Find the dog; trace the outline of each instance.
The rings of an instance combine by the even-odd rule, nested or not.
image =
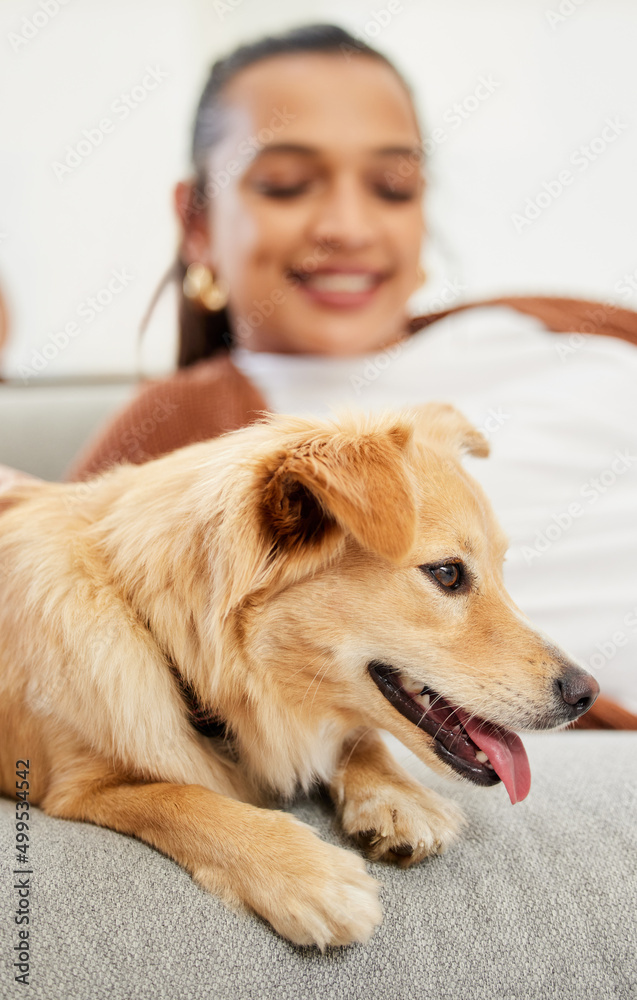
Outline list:
[[[329,420],[274,415],[210,441],[191,445],[140,466],[121,465],[84,484],[21,483],[4,495],[0,524],[0,776],[2,794],[15,797],[16,762],[28,766],[31,800],[51,816],[95,823],[138,838],[180,863],[198,884],[237,908],[255,912],[296,945],[338,946],[367,941],[381,920],[377,882],[368,874],[359,851],[330,845],[280,807],[300,789],[327,788],[345,833],[373,860],[393,861],[405,867],[448,848],[464,822],[457,805],[422,786],[395,762],[378,731],[387,730],[435,772],[489,786],[502,780],[513,803],[529,793],[530,767],[516,730],[559,729],[585,712],[597,696],[598,684],[527,620],[504,589],[501,564],[508,544],[485,495],[460,462],[464,454],[487,456],[488,442],[449,404],[428,405],[374,416],[348,412]]]

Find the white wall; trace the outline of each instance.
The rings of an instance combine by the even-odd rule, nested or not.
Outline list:
[[[635,166],[637,162],[636,65],[637,5],[627,0],[350,0],[346,6],[333,0],[283,0],[276,5],[244,0],[3,0],[0,6],[0,182],[0,278],[12,317],[12,341],[4,361],[4,375],[18,377],[39,353],[55,354],[52,338],[72,322],[76,333],[36,377],[135,372],[137,329],[154,288],[174,253],[176,233],[172,212],[172,185],[187,172],[187,150],[194,107],[210,61],[218,54],[265,31],[314,20],[334,20],[360,33],[395,59],[413,85],[428,134],[438,137],[430,157],[428,285],[420,306],[453,288],[463,297],[510,292],[564,293],[612,299],[637,306],[630,279],[637,285]],[[153,321],[143,348],[144,371],[166,370],[173,363],[175,336],[173,301],[168,294]],[[70,173],[58,177],[53,165],[106,117],[112,128]],[[132,277],[92,321],[86,300],[107,287],[114,271],[124,270]],[[145,83],[154,86],[124,120],[118,97]],[[579,150],[601,135],[609,119],[617,124],[612,143],[599,139],[591,162]],[[513,222],[537,196],[549,203],[532,223]],[[545,183],[556,193],[565,170],[570,181],[556,198],[547,193]],[[156,83],[146,67],[153,67],[166,78]],[[482,77],[492,82],[476,91]],[[452,108],[460,102],[462,118]]]

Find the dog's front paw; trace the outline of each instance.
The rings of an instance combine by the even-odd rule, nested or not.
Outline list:
[[[464,821],[458,806],[434,792],[419,785],[405,785],[401,782],[400,786],[381,784],[365,798],[349,798],[342,804],[341,819],[343,828],[353,838],[372,860],[386,860],[395,862],[406,868],[432,854],[440,854],[454,841]]]
[[[322,951],[327,946],[340,946],[367,941],[382,919],[382,912],[378,898],[379,884],[367,874],[363,860],[353,852],[329,845],[313,836],[318,846],[306,853],[304,860],[304,874],[297,881],[284,883],[281,896],[267,917],[278,932],[298,945],[316,944]]]
[[[219,894],[230,904],[240,901],[268,921],[280,935],[298,945],[316,945],[323,951],[326,946],[342,946],[367,941],[383,918],[378,898],[379,883],[367,874],[363,859],[354,852],[330,845],[319,839],[310,827],[287,814],[262,810],[270,828],[261,831],[265,838],[254,842],[251,855],[241,860],[241,878],[231,883],[226,870],[221,878],[219,870],[205,867],[193,872],[194,879],[211,891]]]

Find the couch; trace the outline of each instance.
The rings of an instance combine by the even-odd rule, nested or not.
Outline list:
[[[179,866],[142,843],[109,830],[51,818],[34,808],[31,821],[32,903],[30,988],[12,984],[11,957],[15,944],[13,869],[14,808],[8,800],[0,800],[3,917],[0,921],[1,997],[30,996],[47,1000],[351,1000],[620,1000],[637,997],[636,919],[637,907],[637,733],[562,732],[525,737],[534,781],[528,800],[512,807],[501,785],[488,790],[437,778],[389,737],[388,741],[412,772],[462,805],[469,822],[462,838],[445,854],[405,871],[379,862],[367,868],[380,881],[384,920],[368,944],[326,951],[296,947],[281,939],[259,917],[233,912],[197,886]],[[291,810],[331,843],[349,846],[338,829],[331,809],[319,795],[298,801]]]

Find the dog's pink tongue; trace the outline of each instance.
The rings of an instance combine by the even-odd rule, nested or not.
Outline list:
[[[531,782],[530,766],[526,752],[521,739],[514,733],[461,713],[466,716],[462,719],[462,724],[473,742],[487,755],[491,764],[505,786],[512,804],[523,801],[529,793]]]

